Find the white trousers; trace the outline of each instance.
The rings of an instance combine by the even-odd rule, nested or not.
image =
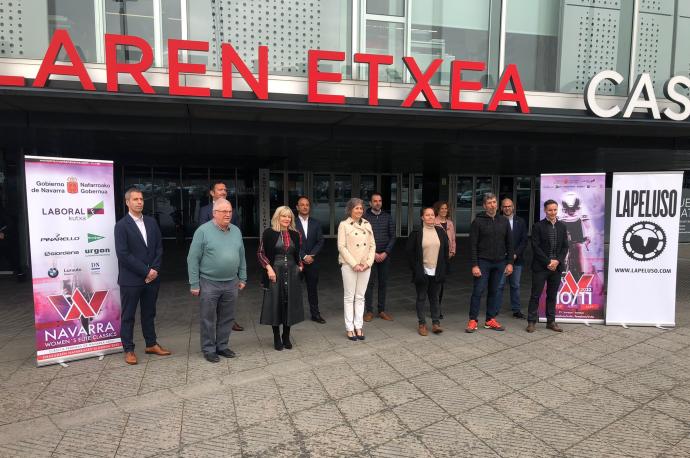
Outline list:
[[[356,329],[362,329],[363,325],[364,303],[364,298],[371,271],[371,269],[361,272],[355,272],[348,264],[343,264],[341,268],[344,290],[344,311],[345,327],[347,331],[353,331]]]

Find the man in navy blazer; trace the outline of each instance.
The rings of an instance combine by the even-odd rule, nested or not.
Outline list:
[[[303,261],[303,272],[307,289],[309,303],[311,316],[311,320],[323,324],[327,322],[321,317],[318,304],[318,294],[317,290],[318,278],[318,269],[317,256],[324,245],[324,241],[321,224],[315,219],[310,217],[310,201],[308,197],[304,196],[299,196],[297,203],[298,218],[296,218],[296,226],[301,236],[302,242],[300,256]]]
[[[506,198],[501,201],[501,210],[503,214],[509,221],[512,230],[514,251],[514,258],[513,273],[508,278],[510,289],[511,309],[515,318],[524,319],[527,317],[521,312],[520,295],[520,283],[521,275],[524,264],[524,253],[527,246],[528,236],[528,232],[527,225],[523,218],[516,215],[513,200]],[[498,302],[496,310],[500,311],[503,297],[503,292],[506,281],[506,275],[500,277],[496,298]]]
[[[216,180],[211,183],[209,191],[209,194],[213,201],[207,205],[200,208],[198,222],[199,226],[213,219],[213,205],[215,201],[222,198],[227,200],[227,187],[224,181]],[[239,220],[237,212],[233,212],[230,223],[239,228]],[[243,331],[244,329],[240,324],[235,321],[232,326],[232,331]]]
[[[141,322],[143,335],[146,343],[145,353],[166,356],[172,354],[157,343],[154,320],[156,313],[156,302],[160,284],[159,275],[163,254],[161,233],[157,223],[153,218],[143,215],[144,200],[142,192],[136,188],[130,188],[124,195],[129,212],[116,223],[114,231],[115,237],[115,244],[119,270],[118,281],[121,299],[121,339],[127,364],[137,364],[137,358],[134,352],[133,332],[137,305],[141,305]]]

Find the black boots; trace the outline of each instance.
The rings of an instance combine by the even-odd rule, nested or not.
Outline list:
[[[293,347],[290,340],[290,328],[291,327],[283,325],[282,343],[284,347],[284,348],[289,350],[293,348]]]
[[[279,326],[272,326],[274,339],[274,346],[275,350],[280,351],[284,348],[289,350],[293,348],[293,347],[290,341],[290,327],[283,325],[283,333],[281,338]]]

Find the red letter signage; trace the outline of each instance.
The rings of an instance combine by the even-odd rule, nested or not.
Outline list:
[[[180,73],[198,74],[202,75],[206,73],[206,64],[179,63],[179,50],[203,51],[207,52],[209,48],[208,42],[202,41],[193,41],[174,39],[168,39],[168,46],[169,74],[169,95],[210,97],[210,89],[206,87],[185,86],[181,86],[179,80]]]
[[[360,53],[356,53],[354,56],[354,62],[359,63],[364,63],[368,65],[368,77],[369,81],[368,88],[368,102],[370,106],[378,106],[378,86],[379,78],[378,71],[379,65],[391,65],[393,62],[393,56],[389,55],[368,54]]]
[[[512,101],[517,102],[518,109],[522,113],[529,113],[530,111],[516,65],[514,64],[509,64],[505,68],[498,85],[492,97],[488,106],[488,111],[496,111],[496,110],[500,101]],[[509,93],[505,92],[508,83],[511,83],[514,91]]]
[[[75,76],[79,78],[83,89],[94,91],[95,87],[89,76],[87,71],[67,31],[59,29],[55,31],[32,86],[39,88],[45,87],[46,83],[50,76],[54,74]],[[64,47],[71,65],[56,64],[59,52]]]
[[[481,83],[477,81],[462,81],[461,76],[463,70],[481,71],[485,71],[485,62],[480,62],[454,60],[451,64],[450,99],[450,107],[454,110],[459,110],[482,111],[484,105],[480,102],[464,102],[460,100],[460,94],[462,90],[468,90],[477,91],[481,89]]]
[[[320,60],[345,61],[345,53],[341,52],[321,50],[308,50],[308,102],[341,104],[345,104],[345,96],[336,94],[320,94],[318,91],[318,84],[320,81],[333,82],[339,82],[343,79],[341,73],[331,72],[319,72],[318,65]]]
[[[429,104],[434,108],[441,108],[441,105],[430,86],[429,81],[434,74],[442,64],[442,59],[434,59],[424,73],[422,73],[413,57],[403,57],[403,61],[417,83],[410,92],[408,96],[403,102],[401,106],[405,107],[409,107],[412,105],[418,94],[423,93],[424,96]]]
[[[263,100],[268,100],[268,46],[259,46],[258,52],[259,64],[259,68],[258,79],[255,79],[250,70],[230,44],[225,43],[221,45],[222,63],[222,83],[223,81],[222,93],[223,97],[232,98],[232,67],[236,67],[242,77],[250,87],[258,99]]]
[[[155,94],[154,90],[145,78],[143,72],[147,71],[151,66],[153,62],[153,52],[150,45],[142,38],[134,36],[107,34],[105,36],[105,56],[107,80],[107,90],[111,92],[117,92],[119,85],[118,75],[121,73],[126,73],[130,74],[142,91],[147,94]],[[117,60],[117,46],[132,46],[138,48],[141,52],[141,61],[134,63],[119,63]]]

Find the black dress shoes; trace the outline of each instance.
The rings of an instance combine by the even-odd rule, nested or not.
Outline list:
[[[229,349],[223,349],[225,350],[221,350],[217,351],[217,355],[224,356],[222,357],[229,358],[234,358],[236,355],[237,354],[233,351]]]
[[[525,319],[526,317],[521,311],[517,311],[513,313],[513,317],[516,318],[521,319]]]
[[[204,353],[204,358],[209,362],[214,363],[218,363],[220,360],[219,356],[215,353]]]
[[[321,324],[325,324],[326,322],[326,320],[322,318],[320,314],[319,315],[313,316],[312,315],[311,320]]]

